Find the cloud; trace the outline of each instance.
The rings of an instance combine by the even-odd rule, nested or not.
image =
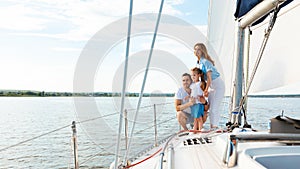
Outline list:
[[[47,20],[42,18],[37,17],[33,16],[38,14],[38,12],[31,8],[28,8],[24,6],[20,5],[14,5],[6,7],[1,7],[0,11],[0,15],[2,16],[0,24],[0,28],[4,29],[15,30],[19,30],[28,31],[30,30],[35,31],[44,29],[46,26]]]
[[[79,52],[83,50],[80,48],[68,48],[64,47],[66,48],[60,47],[56,47],[52,49],[55,51],[59,51],[70,52]]]
[[[203,32],[203,36],[204,34],[207,38],[207,29],[208,29],[207,25],[199,25],[195,26],[201,31],[202,34]]]
[[[0,15],[5,17],[2,18],[0,24],[0,29],[4,29],[12,32],[19,33],[18,35],[42,36],[50,38],[55,38],[73,41],[86,41],[99,30],[103,27],[122,17],[127,17],[129,12],[129,1],[119,0],[110,1],[104,0],[91,0],[87,1],[75,0],[71,1],[67,0],[53,0],[49,1],[35,0],[27,0],[23,1],[8,1],[0,6]],[[160,0],[152,1],[154,0],[145,0],[141,1],[134,1],[133,8],[133,14],[146,13],[157,13],[160,5]],[[180,11],[176,10],[174,6],[181,4],[183,0],[170,1],[170,0],[165,2],[163,13],[173,15],[182,15]]]

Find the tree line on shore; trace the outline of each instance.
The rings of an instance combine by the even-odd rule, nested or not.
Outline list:
[[[43,91],[23,90],[0,90],[0,97],[121,97],[121,93],[119,92],[83,92],[79,93],[69,92],[47,92]],[[289,97],[295,97],[299,98],[300,96],[299,94],[291,95],[278,94],[276,95],[248,95],[248,97],[256,97],[269,98],[280,97],[284,98]],[[144,92],[143,97],[174,97],[175,93],[145,93]],[[125,94],[128,97],[139,97],[139,93],[131,93],[129,92]],[[227,97],[229,96],[224,96]]]
[[[0,92],[0,98],[1,96],[4,97],[72,97],[70,96],[79,97],[121,97],[121,93],[119,92],[83,92],[79,93],[67,92],[49,92],[41,91],[21,90],[3,90],[1,91]],[[174,97],[174,93],[144,93],[143,96],[146,97]],[[133,93],[128,92],[128,93],[124,94],[128,97],[139,97],[139,93]]]

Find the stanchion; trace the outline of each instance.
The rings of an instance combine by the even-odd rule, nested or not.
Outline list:
[[[78,157],[77,142],[77,137],[76,126],[75,121],[72,122],[72,126],[73,136],[72,136],[74,151],[74,161],[75,169],[79,169]]]

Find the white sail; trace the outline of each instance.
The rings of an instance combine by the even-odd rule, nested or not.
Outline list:
[[[216,56],[211,56],[217,61],[218,61],[216,66],[221,73],[226,85],[226,90],[225,95],[231,95],[229,90],[232,83],[232,64],[233,60],[232,60],[234,52],[235,34],[235,24],[234,19],[233,12],[235,8],[235,1],[226,1],[210,1],[210,5],[208,13],[208,34],[207,32],[208,41],[214,49]]]
[[[264,53],[251,87],[250,90],[250,94],[300,94],[300,90],[297,86],[300,82],[300,76],[297,76],[300,72],[298,64],[300,60],[298,52],[298,42],[300,38],[300,34],[298,31],[300,28],[300,22],[297,18],[300,14],[300,0],[295,0],[288,5],[282,8],[278,14],[278,18],[272,31]],[[236,1],[210,1],[209,21],[208,32],[208,40],[214,48],[222,67],[223,75],[226,85],[226,95],[230,94],[230,88],[232,81],[232,74],[233,70],[232,66],[234,63],[233,58],[235,49],[234,44],[235,25],[233,13],[235,11]],[[264,22],[252,28],[252,34],[250,38],[249,73],[251,73],[261,45],[264,37],[264,33],[269,23],[269,18],[266,18]]]
[[[258,70],[259,72],[255,78],[253,84],[253,92],[262,91],[268,90],[276,88],[281,88],[286,87],[286,91],[280,91],[286,93],[291,93],[300,94],[300,89],[291,87],[291,85],[295,84],[300,82],[300,76],[298,76],[300,72],[299,65],[300,58],[299,57],[299,43],[300,35],[299,31],[300,27],[300,23],[299,19],[297,19],[300,14],[300,0],[295,0],[285,7],[280,10],[278,17],[268,43],[266,49],[265,53],[261,62],[261,65]],[[260,43],[257,43],[262,41],[263,37],[264,30],[268,24],[267,19],[265,22],[259,25],[255,28],[253,28],[253,34],[251,38],[252,43],[251,44],[250,57],[253,58],[257,55],[259,48]],[[250,68],[254,63],[250,63]],[[276,90],[273,90],[275,95]],[[287,87],[290,87],[289,91]]]

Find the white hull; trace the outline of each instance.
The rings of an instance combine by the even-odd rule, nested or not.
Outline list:
[[[279,134],[271,134],[267,132],[257,132],[248,131],[244,132],[236,132],[237,135],[253,137],[253,140],[247,141],[239,140],[236,146],[236,157],[234,153],[230,156],[226,156],[230,135],[236,135],[232,133],[215,133],[211,132],[205,133],[199,133],[195,134],[191,132],[186,135],[182,133],[172,138],[167,146],[163,160],[163,169],[216,169],[229,168],[224,160],[228,159],[228,165],[234,164],[236,158],[236,164],[231,168],[254,169],[274,168],[295,169],[300,167],[300,146],[290,143],[297,143],[297,141],[286,140],[278,141],[269,141],[273,139],[257,140],[254,138],[266,137]],[[131,168],[134,169],[154,169],[161,168],[160,162],[161,160],[161,151],[151,158]],[[148,157],[162,147],[156,147],[145,155],[131,163],[134,164],[139,162]],[[206,142],[201,143],[202,138],[208,138],[209,143],[203,139]],[[293,134],[297,137],[300,137],[300,134]]]

